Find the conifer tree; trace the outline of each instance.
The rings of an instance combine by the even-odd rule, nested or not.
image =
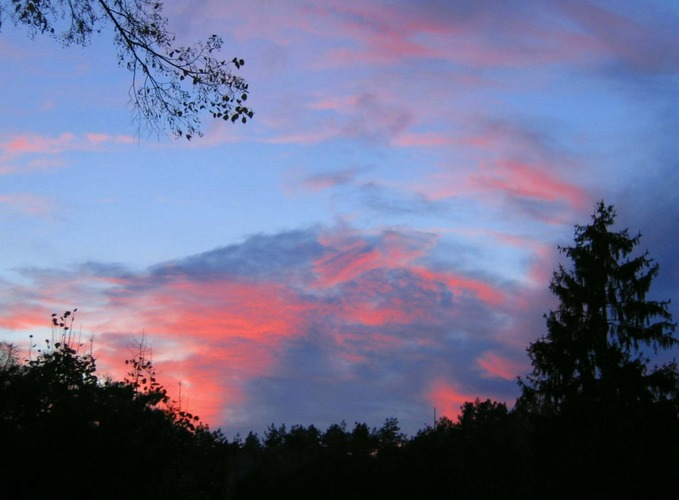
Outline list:
[[[624,411],[635,410],[660,402],[675,402],[679,377],[675,362],[651,369],[649,355],[676,345],[678,341],[673,335],[676,326],[668,309],[669,301],[647,300],[646,296],[658,271],[658,265],[645,253],[632,257],[633,250],[640,242],[640,234],[630,236],[627,229],[616,232],[611,229],[616,215],[613,206],[607,206],[602,202],[598,202],[590,225],[576,226],[573,246],[559,248],[572,262],[570,269],[560,266],[553,276],[550,289],[560,301],[558,308],[546,315],[548,334],[530,345],[527,349],[533,365],[533,372],[521,384],[523,392],[520,402],[548,415],[604,406]]]

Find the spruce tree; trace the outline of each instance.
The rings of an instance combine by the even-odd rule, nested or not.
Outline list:
[[[616,232],[611,229],[616,215],[613,206],[606,206],[603,201],[598,203],[589,226],[576,225],[574,245],[558,249],[571,260],[570,270],[561,265],[553,274],[550,289],[560,301],[558,308],[546,315],[548,334],[530,345],[528,351],[534,370],[521,384],[523,392],[519,402],[542,414],[554,414],[590,412],[594,408],[607,408],[619,412],[635,412],[660,403],[674,407],[679,377],[675,363],[650,368],[649,354],[676,346],[678,341],[673,335],[676,326],[668,309],[669,301],[647,300],[646,296],[658,271],[658,265],[645,253],[632,257],[633,250],[640,242],[640,234],[630,236],[627,229]]]

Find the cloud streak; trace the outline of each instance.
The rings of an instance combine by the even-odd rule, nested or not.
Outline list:
[[[3,141],[0,138],[0,175],[22,172],[57,168],[65,166],[61,156],[67,153],[104,150],[117,145],[128,145],[138,142],[133,136],[121,134],[115,136],[102,133],[86,133],[81,136],[67,131],[57,136],[53,136],[30,133],[12,135]]]
[[[46,217],[51,215],[54,211],[54,200],[49,198],[28,193],[13,193],[5,195],[0,194],[0,215],[4,212],[12,214],[18,214],[28,216]]]

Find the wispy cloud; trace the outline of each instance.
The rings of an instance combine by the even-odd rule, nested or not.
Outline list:
[[[488,351],[478,358],[479,365],[487,372],[488,376],[495,377],[499,377],[506,380],[513,381],[519,376],[528,372],[529,368],[528,364],[526,363],[527,359],[522,362],[518,362],[514,359],[509,359],[498,354],[492,351]]]
[[[457,384],[451,383],[442,379],[432,381],[432,383],[427,393],[427,398],[434,410],[437,417],[446,416],[454,420],[459,413],[460,408],[466,401],[471,401],[480,396],[465,392],[459,388]]]
[[[472,175],[470,179],[471,187],[505,194],[508,198],[521,198],[552,202],[561,200],[578,209],[583,209],[587,207],[589,198],[586,192],[578,186],[560,178],[543,165],[532,165],[515,162],[500,162],[490,166],[482,165],[479,174]]]
[[[23,169],[33,170],[58,166],[62,166],[63,162],[59,158],[63,153],[75,151],[89,151],[100,150],[111,145],[121,144],[126,145],[138,142],[132,136],[124,135],[113,136],[101,133],[87,133],[81,136],[68,132],[56,136],[40,135],[31,133],[14,135],[0,141],[0,173],[14,173]]]
[[[64,133],[57,137],[53,137],[34,135],[24,135],[16,136],[0,144],[0,149],[3,157],[9,157],[30,154],[53,154],[58,153],[70,148],[73,148],[76,142],[76,136],[71,133]]]
[[[594,41],[599,44],[604,66],[623,68],[629,72],[649,74],[666,74],[679,72],[679,47],[676,42],[674,27],[679,20],[676,14],[669,10],[661,13],[646,10],[640,5],[631,5],[632,9],[626,11],[617,11],[610,6],[603,6],[593,2],[576,2],[567,4],[559,3],[558,7]]]
[[[314,192],[335,187],[349,184],[355,181],[355,179],[360,169],[353,167],[345,168],[345,169],[308,175],[303,180],[304,186]]]
[[[43,217],[51,215],[55,208],[55,201],[51,198],[36,195],[28,193],[13,193],[11,194],[0,194],[0,214],[4,213]]]

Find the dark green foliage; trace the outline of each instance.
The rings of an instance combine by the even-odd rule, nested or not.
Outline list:
[[[0,497],[5,498],[130,498],[220,498],[227,481],[224,441],[220,434],[211,432],[196,417],[171,406],[164,389],[158,384],[142,387],[128,381],[114,381],[97,377],[95,359],[88,353],[81,353],[82,346],[74,343],[68,326],[57,319],[58,338],[34,358],[0,371],[0,432],[3,452],[0,459]],[[152,366],[141,357],[130,362],[152,375]]]
[[[64,45],[87,45],[93,35],[109,25],[113,28],[115,44],[118,50],[118,63],[133,73],[129,93],[137,120],[156,132],[168,130],[177,137],[184,137],[189,140],[196,135],[202,136],[200,116],[203,112],[226,121],[246,123],[255,113],[245,105],[249,92],[247,82],[233,73],[231,65],[238,69],[244,64],[243,59],[219,60],[217,55],[222,45],[222,39],[215,35],[192,46],[176,46],[174,35],[167,30],[168,21],[162,14],[163,2],[156,0],[0,0],[0,27],[5,18],[9,18],[14,24],[26,26],[30,35],[47,34],[57,39]]]

